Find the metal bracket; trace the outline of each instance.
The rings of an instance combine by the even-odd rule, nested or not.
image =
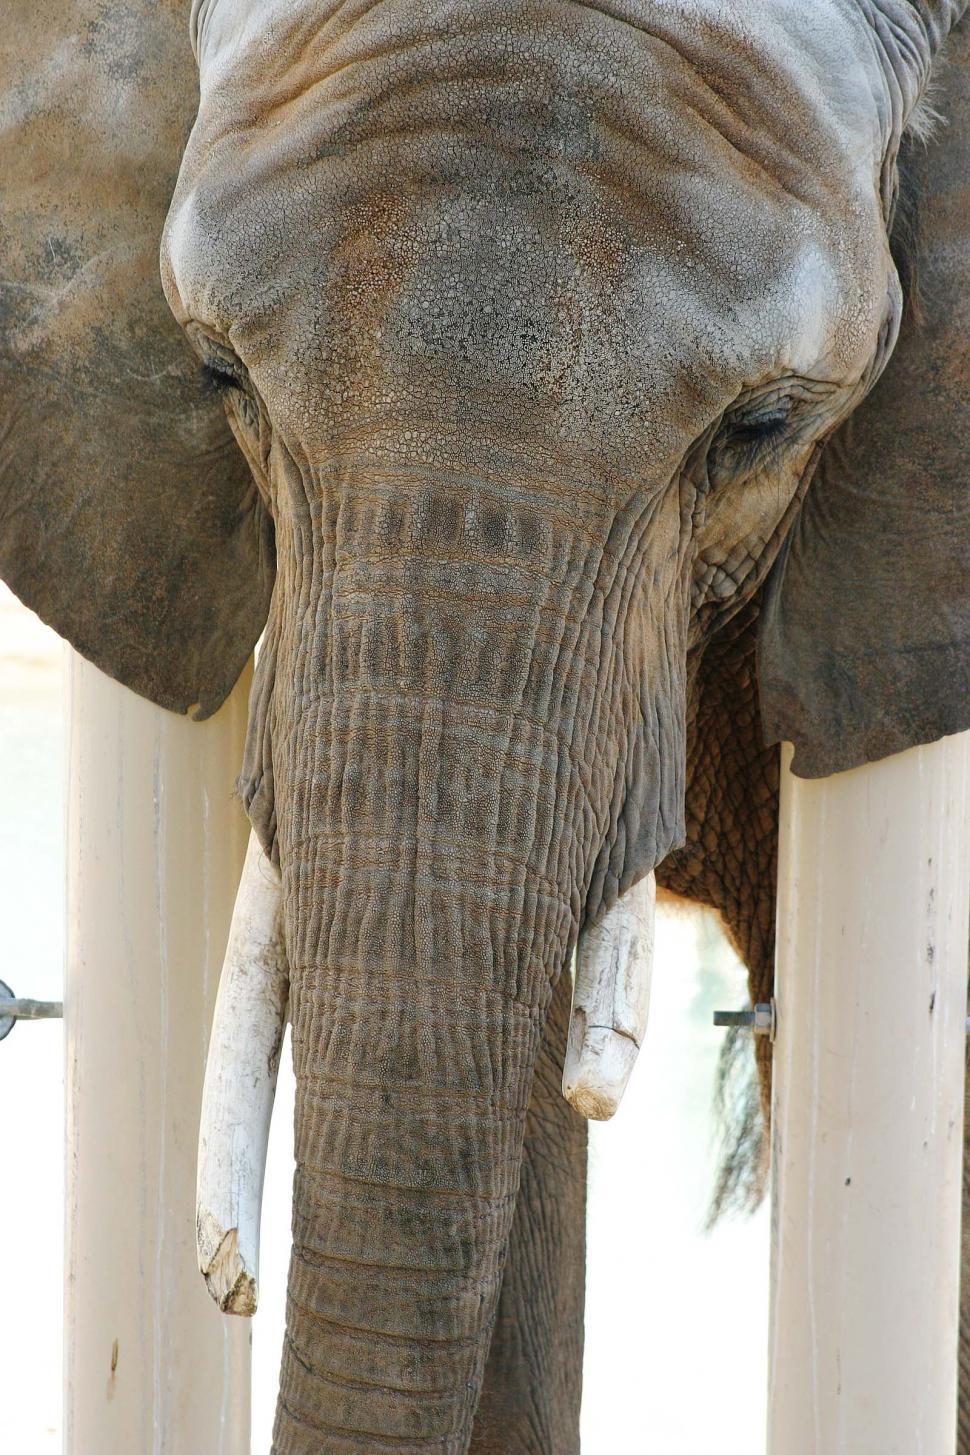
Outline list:
[[[774,1042],[776,1029],[776,1009],[773,998],[770,1002],[757,1004],[752,1009],[740,1011],[714,1011],[713,1024],[717,1027],[736,1027],[749,1029],[756,1035],[767,1035]]]
[[[17,1020],[34,1020],[63,1017],[63,1003],[59,1001],[41,1001],[17,998],[6,983],[0,980],[0,1042],[9,1034]]]

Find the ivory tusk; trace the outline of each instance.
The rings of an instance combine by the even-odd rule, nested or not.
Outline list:
[[[289,985],[283,936],[280,874],[251,834],[235,904],[213,1020],[204,1081],[199,1142],[197,1189],[197,1246],[199,1266],[212,1297],[223,1312],[251,1316],[257,1307],[260,1214],[269,1130],[286,1019]]]
[[[563,1095],[582,1116],[600,1121],[610,1118],[619,1106],[646,1032],[653,958],[656,884],[652,872],[626,892],[600,923],[584,931],[577,948],[575,982],[563,1075]]]

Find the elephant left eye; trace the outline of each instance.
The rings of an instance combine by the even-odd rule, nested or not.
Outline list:
[[[789,418],[788,409],[775,409],[763,413],[733,420],[729,424],[731,442],[736,445],[760,444],[773,440],[785,431]]]
[[[767,468],[791,434],[792,411],[790,401],[786,400],[755,407],[747,406],[734,409],[725,414],[711,444],[708,457],[708,474],[712,484],[745,477],[755,470]]]
[[[770,447],[776,446],[787,434],[790,418],[790,409],[787,404],[757,411],[737,411],[725,416],[719,436],[718,443],[722,449],[727,449],[740,457],[755,457]]]

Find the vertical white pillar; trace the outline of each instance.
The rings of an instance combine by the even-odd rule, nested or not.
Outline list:
[[[803,782],[783,768],[779,877],[777,995],[778,1024],[774,1055],[772,1274],[768,1455],[955,1455],[962,1141],[970,858],[970,734],[962,734],[823,781]]]
[[[65,992],[67,1139],[66,1196],[65,1455],[249,1455],[249,1327],[220,1315],[208,1296],[196,1262],[194,1215],[198,1122],[209,1025],[249,828],[232,787],[242,759],[249,673],[215,717],[201,725],[156,708],[72,654],[68,684],[67,965]]]

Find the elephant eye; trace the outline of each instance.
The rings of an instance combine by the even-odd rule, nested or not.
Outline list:
[[[730,421],[729,427],[731,442],[737,445],[759,444],[775,438],[785,430],[789,416],[787,409],[776,409]]]
[[[202,373],[207,387],[223,396],[227,406],[248,429],[258,432],[259,424],[259,412],[245,367],[227,351],[217,351],[211,344],[206,347],[202,365]]]
[[[725,415],[712,442],[709,459],[709,474],[715,483],[721,479],[742,477],[757,469],[765,468],[790,435],[791,409],[789,401],[785,401],[754,408],[749,406],[732,410]]]
[[[245,388],[245,382],[241,370],[237,370],[230,364],[220,359],[206,358],[201,366],[204,379],[209,387],[220,393],[227,393],[233,390]]]

